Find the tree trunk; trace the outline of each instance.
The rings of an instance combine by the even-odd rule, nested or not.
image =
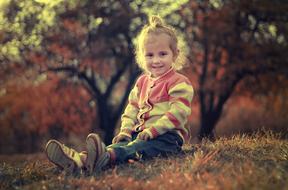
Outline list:
[[[99,127],[104,133],[104,134],[103,140],[106,145],[112,144],[111,143],[114,136],[114,129],[115,131],[117,120],[112,116],[114,115],[113,110],[109,104],[108,106],[108,101],[107,99],[102,97],[97,99],[98,105],[98,113],[96,113],[99,119],[99,124],[98,122]],[[92,125],[94,126],[92,130],[93,131],[95,132],[96,130],[96,125]]]
[[[104,139],[103,139],[105,144],[108,145],[110,145],[112,142],[113,136],[114,138],[114,133],[116,126],[115,122],[113,121],[109,121],[108,125],[106,126],[107,128],[106,127],[105,132]]]
[[[220,97],[220,99],[216,106],[214,108],[213,103],[213,101],[210,101],[208,106],[206,104],[202,101],[201,107],[200,108],[201,114],[200,123],[201,121],[200,130],[198,134],[198,138],[200,141],[204,138],[208,138],[209,140],[214,141],[215,139],[215,137],[214,130],[220,118],[222,113],[223,107],[227,99],[221,99]],[[207,109],[209,107],[208,111]]]
[[[214,141],[215,139],[214,129],[220,117],[220,113],[217,113],[213,111],[214,112],[207,113],[203,115],[201,115],[201,121],[200,130],[198,136],[199,140],[203,140],[203,138],[208,138],[210,140]]]

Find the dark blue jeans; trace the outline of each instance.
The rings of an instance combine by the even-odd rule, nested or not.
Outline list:
[[[179,153],[183,144],[183,141],[181,137],[177,134],[173,132],[168,132],[155,138],[147,141],[145,141],[137,139],[137,137],[138,133],[133,133],[132,136],[132,142],[124,141],[114,144],[112,144],[107,147],[107,149],[113,149],[116,155],[116,163],[126,162],[129,159],[147,159],[155,157],[160,155],[163,156],[167,156],[168,154],[172,154]]]

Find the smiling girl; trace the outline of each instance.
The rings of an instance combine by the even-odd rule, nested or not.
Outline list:
[[[157,16],[151,16],[149,24],[144,26],[137,39],[137,46],[135,51],[137,64],[143,69],[144,73],[139,77],[130,93],[127,106],[121,118],[121,126],[119,134],[114,137],[111,145],[105,146],[97,134],[93,133],[88,135],[86,142],[87,151],[83,153],[79,153],[55,140],[49,141],[46,146],[46,152],[49,160],[64,169],[73,172],[81,169],[91,175],[99,171],[106,165],[126,162],[130,159],[143,159],[152,158],[161,155],[168,155],[172,153],[178,153],[189,134],[185,126],[187,119],[191,112],[191,103],[193,95],[193,89],[188,79],[184,76],[176,71],[181,69],[184,64],[184,50],[180,48],[178,39],[175,30],[171,27],[163,23],[162,19]]]

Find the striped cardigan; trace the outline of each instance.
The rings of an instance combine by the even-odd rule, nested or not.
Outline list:
[[[192,86],[187,78],[171,69],[161,76],[155,79],[151,78],[148,74],[144,74],[139,77],[134,87],[130,93],[127,106],[121,118],[121,123],[120,134],[131,137],[132,132],[137,132],[145,130],[149,135],[151,139],[156,137],[169,131],[174,131],[180,135],[184,142],[188,137],[188,130],[184,127],[191,112],[191,103],[193,95],[193,90]]]

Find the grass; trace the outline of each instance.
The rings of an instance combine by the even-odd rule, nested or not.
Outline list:
[[[257,133],[251,136],[241,135],[237,135],[231,138],[221,138],[212,143],[208,141],[197,145],[185,145],[183,154],[164,158],[159,157],[149,161],[129,163],[121,165],[108,169],[98,176],[88,177],[66,177],[61,173],[50,163],[47,160],[43,154],[5,156],[5,155],[0,156],[0,189],[60,189],[87,189],[91,190],[95,189],[120,190],[125,189],[129,190],[162,189],[168,190],[181,189],[195,189],[199,190],[206,189],[217,189],[254,190],[287,189],[288,185],[288,139],[281,139],[279,136],[269,132],[264,134]]]

